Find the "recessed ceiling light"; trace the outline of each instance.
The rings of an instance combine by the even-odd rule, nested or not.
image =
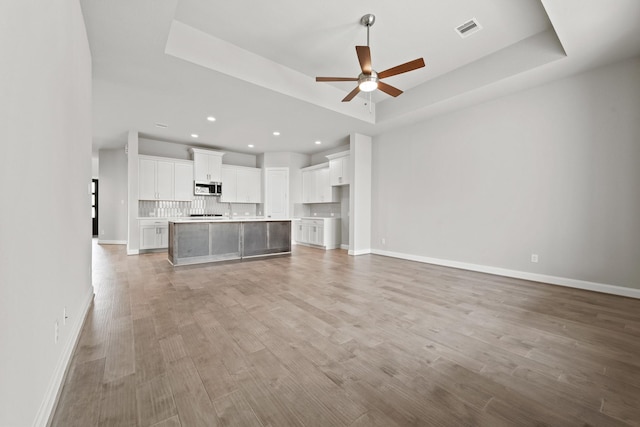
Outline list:
[[[216,121],[216,118],[212,116],[208,116],[207,119],[208,121],[212,122]]]
[[[156,123],[155,126],[159,128],[168,128],[168,125],[166,124],[160,123]]]
[[[278,131],[274,131],[273,134],[275,136],[279,136],[280,134],[280,132]]]
[[[198,138],[199,136],[200,135],[193,133],[195,134],[191,134],[191,137],[194,138]]]
[[[315,142],[316,145],[320,145],[322,142],[318,140],[316,141]]]
[[[249,149],[250,148],[253,148],[254,146],[254,144],[248,144]]]

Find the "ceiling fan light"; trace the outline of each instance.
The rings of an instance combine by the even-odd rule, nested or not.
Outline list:
[[[378,85],[377,81],[375,79],[371,79],[369,80],[361,81],[359,84],[359,89],[363,92],[371,92],[377,89]]]
[[[378,85],[378,81],[379,79],[377,73],[373,70],[371,74],[360,74],[358,82],[359,82],[358,86],[360,91],[367,92],[371,92],[377,89]]]

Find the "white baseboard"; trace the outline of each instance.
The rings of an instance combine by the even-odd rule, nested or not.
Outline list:
[[[71,326],[70,333],[70,337],[63,351],[55,370],[48,388],[33,425],[35,427],[44,427],[50,425],[68,371],[73,354],[79,341],[80,335],[89,309],[93,300],[94,294],[92,289],[79,314]]]
[[[580,289],[639,299],[640,299],[640,289],[598,283],[568,278],[514,270],[441,259],[374,249],[372,253],[380,255],[420,262],[449,267],[503,276],[550,284]]]
[[[369,254],[373,253],[371,249],[354,250],[348,249],[348,254],[356,256],[361,255]]]
[[[137,255],[139,254],[139,250],[133,250],[127,249],[127,255]]]
[[[347,244],[341,244],[340,247],[340,249],[349,250],[349,245]]]
[[[98,244],[107,244],[122,245],[126,245],[128,241],[124,240],[106,240],[98,239]]]

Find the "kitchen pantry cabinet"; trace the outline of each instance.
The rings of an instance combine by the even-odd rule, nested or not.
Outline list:
[[[193,200],[193,166],[192,162],[158,157],[144,156],[139,156],[139,200],[168,200],[189,201]]]
[[[337,189],[332,187],[330,181],[330,172],[328,163],[321,164],[302,169],[303,196],[302,199],[303,203],[331,203],[340,202]]]
[[[261,191],[262,185],[262,170],[258,168],[254,168],[226,165],[222,165],[222,193],[220,201],[227,203],[262,203]]]
[[[194,177],[195,181],[201,183],[218,182],[222,182],[221,169],[223,152],[190,148],[193,155],[194,165]]]
[[[350,184],[350,156],[348,151],[346,151],[325,156],[329,159],[330,181],[330,186],[336,186]]]
[[[155,158],[139,156],[139,200],[173,200],[174,196],[174,163],[170,160],[160,160]]]
[[[334,249],[340,247],[341,239],[341,227],[339,218],[304,218],[293,221],[293,234],[295,242],[300,244],[324,247],[326,249]]]
[[[140,250],[153,249],[160,249],[168,247],[168,221],[156,220],[139,220],[140,236]]]

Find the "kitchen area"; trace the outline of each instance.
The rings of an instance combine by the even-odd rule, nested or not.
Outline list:
[[[286,254],[291,253],[292,243],[323,249],[349,249],[349,225],[350,195],[349,146],[343,146],[314,156],[291,153],[265,153],[257,155],[243,154],[148,139],[140,137],[136,148],[130,137],[126,151],[127,159],[129,206],[138,209],[128,209],[127,251],[129,255],[167,251],[169,262],[179,265]],[[284,171],[287,181],[284,187],[269,183],[271,170]],[[278,204],[286,204],[285,209],[272,207]],[[135,179],[130,179],[135,168]]]

